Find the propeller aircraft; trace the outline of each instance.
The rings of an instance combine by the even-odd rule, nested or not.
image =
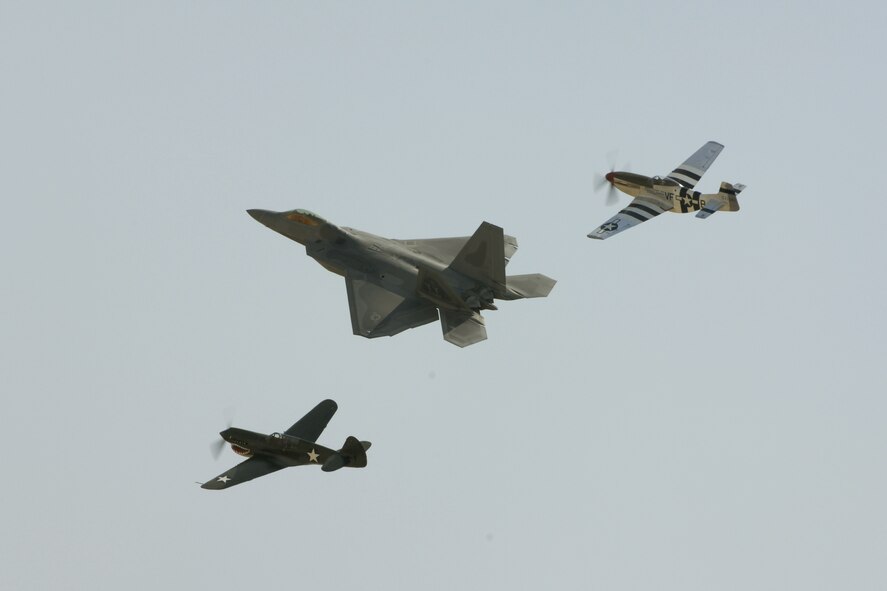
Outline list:
[[[610,184],[608,192],[611,197],[617,189],[635,198],[630,204],[589,234],[589,238],[603,240],[666,212],[682,213],[697,212],[696,217],[704,219],[718,211],[739,211],[737,196],[746,185],[721,182],[719,193],[705,194],[692,190],[724,148],[720,143],[709,141],[664,178],[658,176],[650,177],[634,173],[612,171],[605,175],[602,182]]]
[[[328,399],[321,402],[283,433],[274,433],[267,435],[242,429],[230,427],[220,433],[221,438],[214,450],[217,457],[227,441],[236,454],[249,458],[202,485],[203,489],[216,490],[225,489],[277,471],[287,467],[317,464],[325,472],[331,472],[344,467],[361,468],[367,465],[367,451],[372,443],[349,436],[341,449],[335,450],[318,445],[316,441],[337,410],[337,403]]]

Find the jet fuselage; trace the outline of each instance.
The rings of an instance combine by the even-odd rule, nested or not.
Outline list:
[[[432,271],[441,275],[454,292],[464,299],[470,299],[473,292],[478,290],[478,282],[449,269],[447,263],[427,254],[411,248],[405,243],[351,228],[333,226],[339,235],[331,239],[320,239],[306,244],[306,253],[326,268],[343,276],[348,269],[366,275],[368,280],[392,292],[404,297],[412,296],[419,291],[418,279],[420,270]]]
[[[306,253],[325,268],[345,278],[353,333],[366,338],[389,336],[439,320],[445,340],[462,348],[487,339],[481,310],[496,310],[494,299],[510,300],[546,297],[557,282],[541,273],[506,276],[505,267],[517,248],[516,238],[505,235],[502,228],[484,221],[471,236],[404,240],[390,239],[347,227],[339,227],[308,211],[300,209],[282,212],[252,209],[247,212],[263,225],[305,246]]]
[[[420,270],[431,271],[440,275],[460,299],[458,303],[450,299],[450,308],[480,309],[495,309],[492,303],[495,296],[504,299],[516,299],[521,296],[506,291],[495,294],[474,280],[450,269],[447,263],[417,249],[410,248],[407,242],[390,239],[352,228],[337,226],[306,210],[296,210],[280,213],[263,210],[249,210],[250,215],[266,226],[291,239],[305,245],[307,254],[329,271],[344,276],[350,271],[366,276],[367,280],[405,298],[420,293],[418,282]],[[435,305],[448,306],[441,301],[434,301]]]

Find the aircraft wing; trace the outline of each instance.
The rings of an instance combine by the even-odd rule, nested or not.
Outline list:
[[[302,441],[316,442],[337,410],[337,404],[332,400],[328,399],[321,402],[289,428],[285,432],[285,434],[304,440]]]
[[[259,456],[254,456],[237,465],[225,472],[205,483],[200,487],[205,489],[216,490],[229,488],[236,485],[277,471],[286,466],[274,462],[271,458]]]
[[[669,174],[667,178],[674,180],[687,189],[692,189],[715,160],[723,149],[723,145],[713,141],[709,141]]]
[[[417,297],[405,298],[367,280],[366,276],[358,273],[350,272],[345,277],[353,330],[354,334],[370,338],[395,335],[405,330],[423,325],[438,320],[438,312],[436,307]]]
[[[596,229],[588,234],[588,238],[603,240],[659,215],[668,210],[659,203],[650,199],[636,198],[629,205]]]
[[[448,265],[453,261],[471,237],[460,237],[428,239],[396,240],[409,248],[431,256]],[[512,236],[504,235],[504,248],[505,264],[507,264],[518,248],[517,239]]]

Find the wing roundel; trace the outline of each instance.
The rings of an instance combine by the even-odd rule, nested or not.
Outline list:
[[[603,240],[655,217],[666,211],[662,205],[651,199],[636,198],[626,207],[595,230],[588,234],[588,238]]]
[[[203,484],[200,488],[212,490],[219,490],[229,488],[236,485],[278,471],[286,466],[276,463],[272,458],[266,457],[252,457],[239,464],[220,475]]]

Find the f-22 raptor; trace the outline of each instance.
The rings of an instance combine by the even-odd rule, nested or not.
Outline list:
[[[344,467],[361,468],[367,465],[366,451],[371,444],[349,435],[341,449],[337,451],[319,445],[315,442],[337,410],[337,404],[328,398],[317,405],[284,433],[273,433],[269,435],[232,427],[220,432],[219,444],[229,443],[234,452],[248,459],[202,485],[201,488],[213,490],[225,489],[277,471],[286,467],[316,464],[325,472],[331,472]],[[221,452],[222,446],[216,449]]]
[[[496,310],[494,299],[509,300],[547,296],[557,281],[544,275],[534,274],[505,276],[505,266],[518,248],[516,238],[505,235],[500,227],[484,222],[471,237],[403,240],[389,239],[351,228],[337,226],[304,209],[281,212],[253,209],[247,212],[265,226],[305,246],[307,254],[327,269],[345,278],[354,334],[368,338],[390,336],[440,319],[445,340],[460,347],[470,346],[487,338],[482,310]]]

